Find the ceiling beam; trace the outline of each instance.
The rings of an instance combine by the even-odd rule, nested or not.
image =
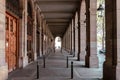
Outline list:
[[[63,23],[49,23],[47,24],[51,26],[52,24],[52,26],[56,25],[61,26],[67,26],[69,24]]]
[[[76,1],[74,0],[66,1],[48,1],[38,0],[34,3],[37,3],[39,5],[50,5],[48,4],[53,5],[58,5],[56,4],[63,5],[74,5],[78,3],[79,1],[80,0]]]
[[[51,13],[62,14],[62,13],[65,14],[73,14],[73,11],[41,11],[41,13]]]
[[[63,22],[48,22],[48,24],[67,24],[69,23]]]
[[[69,21],[71,19],[67,18],[46,18],[47,21]]]

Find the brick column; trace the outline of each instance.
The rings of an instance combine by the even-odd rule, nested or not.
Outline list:
[[[120,39],[119,40],[120,36],[119,38],[120,34],[120,30],[119,32],[120,27],[119,24],[120,20],[119,20],[120,18],[119,13],[120,7],[118,7],[119,3],[118,4],[117,6],[118,10],[117,8],[118,17],[116,14],[116,1],[114,0],[108,1],[110,0],[105,0],[105,6],[106,4],[105,9],[105,21],[106,25],[105,23],[106,27],[105,25],[106,29],[105,27],[106,35],[106,61],[104,62],[103,69],[103,80],[109,80],[107,79],[112,80],[120,80],[120,75],[119,77],[120,71],[120,61],[119,63],[120,59],[119,60],[120,54],[119,56],[120,52],[119,54],[120,51],[120,41],[119,43]],[[116,71],[116,67],[117,65],[117,69]],[[117,73],[117,77],[116,79],[116,75]],[[120,2],[119,0],[118,3],[119,2]]]
[[[98,67],[98,63],[97,50],[97,34],[96,29],[97,31],[96,27],[97,29],[96,24],[96,13],[97,9],[96,5],[97,7],[96,3],[97,5],[97,0],[90,0],[90,2],[86,2],[88,3],[85,5],[89,6],[87,8],[87,22],[88,20],[87,25],[87,29],[86,27],[87,31],[87,50],[86,59],[85,66],[88,67],[96,67],[97,68]]]
[[[80,41],[80,47],[81,45],[80,50],[81,50],[80,53],[80,60],[85,61],[86,49],[86,17],[85,13],[86,7],[85,9],[86,4],[85,6],[85,1],[83,0],[81,4],[80,17],[80,23],[81,21],[80,26],[80,38],[81,36]]]
[[[5,0],[0,0],[0,7],[1,5],[0,10],[0,80],[6,80],[8,75],[8,70],[7,65],[5,61]]]

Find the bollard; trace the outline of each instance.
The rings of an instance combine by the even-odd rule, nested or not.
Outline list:
[[[73,60],[71,63],[71,79],[73,79]]]
[[[39,64],[37,60],[37,79],[39,79]]]
[[[45,54],[43,57],[43,68],[45,68]]]
[[[68,69],[68,57],[67,55],[66,66]]]

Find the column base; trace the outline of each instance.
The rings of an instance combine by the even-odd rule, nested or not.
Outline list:
[[[80,53],[78,51],[77,56],[77,61],[80,61]]]
[[[85,59],[86,51],[81,51],[80,56],[80,61],[85,61]]]
[[[23,67],[26,67],[28,64],[28,57],[26,55],[23,59]]]
[[[116,79],[116,67],[114,66],[112,66],[112,62],[110,61],[105,61],[103,67],[103,80],[120,80],[120,79]],[[119,74],[118,75],[119,77]]]
[[[99,67],[99,63],[97,55],[92,56],[86,55],[85,58],[85,67],[94,68],[98,68]]]
[[[78,53],[76,50],[73,55],[75,57],[77,57]]]
[[[37,59],[37,53],[34,53],[34,61],[38,60]]]
[[[89,58],[90,58],[88,54],[86,54],[85,59],[85,67],[89,67],[90,65],[89,66],[90,62],[89,64]]]
[[[91,56],[90,57],[90,68],[98,68],[99,66],[98,56],[97,55],[93,55]]]
[[[0,80],[7,80],[8,76],[8,66],[6,65],[4,66],[0,66]]]

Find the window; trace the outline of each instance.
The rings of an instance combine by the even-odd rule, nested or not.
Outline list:
[[[10,31],[13,32],[13,20],[11,18],[10,23]]]
[[[9,30],[9,19],[10,18],[6,17],[6,30]]]

